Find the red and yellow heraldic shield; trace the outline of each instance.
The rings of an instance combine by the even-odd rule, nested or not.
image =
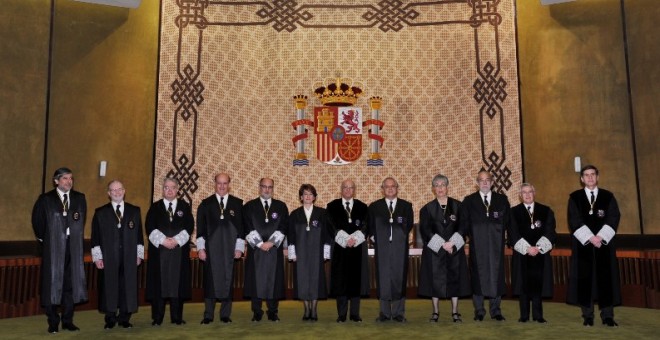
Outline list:
[[[332,107],[324,106],[314,108],[314,121],[316,140],[316,154],[318,159],[325,163],[333,165],[344,165],[359,159],[362,149],[362,110],[358,107]]]

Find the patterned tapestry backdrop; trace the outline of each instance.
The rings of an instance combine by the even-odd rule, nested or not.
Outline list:
[[[522,178],[522,168],[518,97],[517,60],[513,0],[455,0],[433,1],[363,0],[276,0],[253,1],[162,0],[155,179],[155,199],[160,198],[162,177],[175,175],[182,183],[179,195],[196,208],[202,199],[214,193],[213,175],[221,170],[232,175],[232,193],[246,201],[258,196],[258,181],[262,176],[275,178],[275,197],[285,201],[291,210],[299,206],[297,191],[301,183],[312,183],[318,190],[317,204],[323,206],[339,195],[339,183],[346,178],[354,179],[358,187],[357,197],[367,203],[381,197],[380,183],[387,176],[394,176],[400,184],[399,197],[412,201],[416,212],[433,197],[430,183],[433,176],[441,172],[450,178],[450,196],[460,199],[476,190],[475,175],[481,168],[489,170],[495,178],[495,190],[507,194],[513,204],[518,201],[517,194]],[[385,141],[379,151],[383,166],[367,166],[371,141],[363,134],[362,156],[351,164],[340,166],[327,165],[316,159],[312,127],[305,143],[305,152],[309,157],[309,166],[293,166],[297,151],[291,139],[297,134],[291,123],[296,120],[295,94],[309,97],[304,119],[313,120],[313,108],[322,104],[312,93],[319,81],[339,76],[363,84],[364,95],[355,104],[363,109],[363,121],[372,118],[368,99],[375,96],[384,98],[379,118],[384,124],[379,133]]]

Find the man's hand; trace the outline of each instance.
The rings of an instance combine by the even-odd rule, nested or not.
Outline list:
[[[448,241],[444,243],[442,247],[447,253],[451,254],[453,253],[454,243],[450,241]]]
[[[599,248],[601,247],[602,243],[602,239],[600,236],[594,235],[589,240],[589,241],[594,247]]]
[[[241,258],[243,253],[241,251],[237,250],[235,250],[234,257],[235,259],[239,259]]]
[[[262,250],[267,252],[275,245],[272,242],[268,241],[264,242],[263,242],[260,248]]]
[[[204,249],[200,249],[199,251],[198,249],[198,257],[201,261],[205,261],[207,257],[206,251]]]
[[[104,269],[104,263],[102,259],[101,260],[97,260],[95,263],[95,264],[98,270],[99,269]]]
[[[346,246],[350,248],[355,247],[356,242],[355,238],[351,237],[347,240]]]
[[[531,256],[537,256],[535,255],[539,254],[539,249],[537,247],[531,246],[533,247],[529,247],[527,251],[527,254]]]

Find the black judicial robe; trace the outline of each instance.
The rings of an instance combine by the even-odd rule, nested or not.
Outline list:
[[[461,205],[459,215],[460,227],[469,238],[469,259],[473,294],[494,298],[505,294],[506,290],[504,275],[504,259],[505,231],[510,222],[510,205],[506,196],[495,192],[491,192],[491,201],[488,216],[486,214],[486,209],[480,192],[476,192],[465,197]]]
[[[566,301],[570,304],[588,307],[593,299],[597,299],[600,306],[616,306],[621,304],[621,296],[618,263],[616,257],[615,236],[607,245],[602,244],[600,248],[595,248],[590,242],[583,246],[573,235],[571,244],[572,252],[570,262],[569,284]],[[585,224],[595,236],[606,223],[615,231],[618,229],[620,214],[617,202],[613,194],[609,191],[599,188],[592,215],[588,214],[590,207],[589,200],[583,189],[577,190],[570,195],[568,205],[568,218],[569,228],[572,235],[577,230]]]
[[[438,235],[448,242],[454,233],[464,236],[459,227],[458,215],[460,202],[452,198],[448,198],[447,206],[444,211],[436,199],[426,204],[420,211],[419,231],[424,244],[422,252],[419,280],[418,295],[425,297],[436,297],[443,298],[467,296],[471,294],[467,263],[464,247],[458,248],[454,247],[453,253],[449,254],[442,248],[436,253],[427,246],[433,236]]]
[[[105,313],[115,313],[120,307],[131,313],[136,312],[138,308],[137,245],[143,245],[143,232],[140,207],[124,202],[124,211],[121,223],[121,228],[117,227],[118,219],[111,203],[106,204],[96,209],[92,222],[91,247],[94,248],[98,246],[102,252],[104,268],[98,271],[99,300],[98,311]],[[120,301],[119,290],[119,281],[122,277],[125,290],[125,301]],[[120,272],[122,266],[124,273]]]
[[[242,238],[244,233],[242,212],[243,200],[229,194],[225,203],[224,219],[221,219],[220,206],[215,193],[202,201],[197,211],[197,238],[204,237],[207,257],[203,264],[204,268],[204,297],[208,299],[233,299],[234,266],[235,262],[234,257],[237,239]]]
[[[514,249],[512,257],[512,288],[514,296],[523,294],[531,296],[553,297],[553,274],[552,261],[550,252],[543,254],[539,253],[535,256],[523,255]],[[524,239],[531,246],[535,246],[541,237],[547,238],[553,245],[556,241],[556,224],[553,211],[548,206],[535,202],[533,214],[535,229],[531,228],[532,222],[529,213],[524,204],[517,205],[511,209],[512,219],[509,230],[509,242],[513,247],[520,239]]]
[[[40,239],[43,252],[40,272],[40,297],[42,306],[61,305],[63,285],[64,265],[67,241],[66,230],[68,226],[70,231],[69,242],[70,261],[73,295],[73,302],[78,303],[87,300],[87,289],[83,258],[83,237],[87,208],[85,195],[71,189],[69,193],[69,208],[67,216],[63,216],[63,206],[56,189],[39,196],[33,208],[32,215],[32,225],[36,238]]]
[[[331,296],[339,296],[356,297],[369,295],[368,241],[366,240],[357,247],[347,248],[343,248],[335,244],[333,248],[331,266]],[[332,222],[334,228],[333,239],[341,229],[350,235],[359,230],[363,233],[366,238],[368,234],[367,225],[368,208],[366,204],[356,199],[353,199],[353,206],[351,210],[351,223],[348,222],[348,216],[341,198],[331,201],[327,206],[327,212]]]
[[[161,245],[157,248],[149,241],[147,268],[147,278],[145,298],[148,302],[158,298],[178,298],[184,300],[189,300],[192,294],[191,279],[190,246],[188,241],[184,246],[178,246],[173,249],[169,249]],[[162,199],[153,203],[147,213],[146,220],[146,235],[149,236],[154,230],[158,230],[167,237],[174,237],[184,230],[191,236],[194,229],[194,221],[190,204],[181,199],[177,199],[176,209],[171,222],[168,211]]]
[[[325,209],[314,206],[311,214],[308,232],[306,229],[308,225],[304,207],[300,207],[292,211],[289,217],[289,222],[287,239],[289,246],[294,245],[296,254],[296,262],[293,263],[294,291],[294,299],[305,300],[327,299],[327,287],[324,260],[324,245],[330,246],[332,242],[331,232],[332,228]]]
[[[257,248],[248,247],[245,266],[244,294],[245,298],[253,298],[275,300],[285,299],[284,262],[283,248],[284,242],[280,246],[267,252]],[[246,203],[243,208],[244,236],[256,231],[264,242],[268,241],[272,234],[277,231],[286,236],[287,232],[289,211],[284,202],[272,198],[268,213],[268,222],[265,222],[266,216],[260,197]]]
[[[412,204],[402,199],[398,198],[392,217],[394,223],[389,223],[390,213],[386,201],[382,198],[370,204],[368,211],[368,221],[369,235],[374,236],[376,278],[378,299],[383,300],[399,300],[406,297],[409,247],[409,234],[412,228],[414,218]],[[390,241],[390,234],[393,239]]]

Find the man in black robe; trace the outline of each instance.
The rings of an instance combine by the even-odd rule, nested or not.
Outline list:
[[[568,218],[569,228],[572,235],[572,246],[567,303],[582,307],[583,326],[593,326],[594,312],[594,300],[598,301],[602,323],[610,327],[619,326],[614,320],[613,307],[621,304],[620,280],[614,239],[620,220],[620,214],[617,202],[613,194],[609,191],[598,187],[598,169],[592,165],[587,165],[581,171],[581,181],[584,185],[583,189],[577,190],[570,195],[568,205]]]
[[[543,317],[542,298],[551,298],[553,294],[553,272],[550,252],[556,239],[556,225],[553,211],[547,206],[535,201],[535,187],[528,183],[522,183],[521,188],[522,203],[512,208],[512,222],[508,231],[509,241],[513,246],[514,250],[512,258],[512,282],[513,294],[519,296],[520,315],[519,322],[528,322],[530,313],[530,299],[532,304],[532,320],[543,324],[547,322]]]
[[[77,331],[80,329],[73,323],[74,304],[87,300],[87,291],[83,257],[83,238],[87,207],[85,195],[72,189],[73,185],[73,178],[72,171],[67,168],[60,168],[55,171],[53,178],[56,188],[39,196],[33,208],[32,215],[32,222],[33,230],[42,247],[42,257],[40,287],[41,304],[45,309],[49,324],[48,333],[58,333],[60,321],[64,330]],[[58,313],[58,305],[62,310],[61,317]]]
[[[336,297],[336,302],[338,315],[337,322],[345,322],[350,303],[350,321],[361,322],[360,311],[360,300],[362,296],[369,296],[368,250],[366,240],[368,208],[366,204],[359,200],[354,198],[356,186],[352,180],[344,180],[341,185],[341,197],[330,202],[327,206],[327,212],[330,217],[335,228],[334,236],[336,244],[333,249],[331,268],[331,296]]]
[[[262,178],[259,182],[259,197],[246,203],[243,209],[245,239],[250,247],[247,253],[245,267],[244,294],[246,298],[250,298],[253,315],[252,322],[258,322],[263,318],[262,302],[266,299],[268,319],[274,322],[279,321],[278,312],[279,300],[285,298],[284,264],[283,243],[287,233],[288,209],[285,203],[272,198],[274,190],[274,181],[269,178]]]
[[[151,301],[151,308],[152,326],[160,326],[164,318],[166,301],[170,302],[170,322],[177,325],[185,324],[183,317],[183,302],[192,298],[190,254],[190,245],[189,241],[194,229],[194,221],[190,205],[186,201],[177,198],[180,183],[174,178],[166,178],[163,182],[163,199],[157,201],[152,204],[147,214],[146,221],[146,230],[149,240],[149,248],[147,266],[147,282],[145,296],[147,301]]]
[[[375,248],[375,261],[377,289],[380,306],[380,313],[376,321],[381,322],[392,320],[399,322],[405,322],[405,300],[407,285],[408,259],[409,253],[409,234],[412,228],[414,219],[412,203],[398,198],[398,183],[394,178],[388,177],[382,183],[381,188],[385,197],[371,203],[368,208],[368,226]]]
[[[122,183],[116,179],[108,183],[108,192],[111,202],[96,209],[92,223],[91,246],[92,259],[99,271],[98,279],[99,293],[98,311],[105,313],[105,329],[112,329],[117,323],[124,328],[132,328],[130,321],[131,316],[138,308],[137,268],[144,258],[143,234],[140,208],[124,201],[125,189]]]
[[[491,191],[492,181],[491,173],[482,169],[477,176],[478,191],[465,197],[460,208],[460,227],[470,239],[469,258],[473,296],[473,303],[475,310],[474,321],[482,321],[486,313],[484,306],[484,297],[489,298],[489,311],[491,318],[497,321],[505,320],[500,308],[501,297],[506,291],[504,276],[504,258],[505,232],[510,222],[510,205],[506,196],[495,192]]]
[[[204,265],[204,290],[205,306],[204,317],[200,324],[210,324],[213,320],[216,301],[220,300],[221,304],[219,315],[222,323],[232,323],[230,318],[232,309],[234,273],[234,263],[236,259],[240,259],[245,249],[245,244],[243,239],[242,200],[229,194],[231,178],[226,172],[215,175],[215,193],[202,201],[197,211],[197,246],[198,256]]]

